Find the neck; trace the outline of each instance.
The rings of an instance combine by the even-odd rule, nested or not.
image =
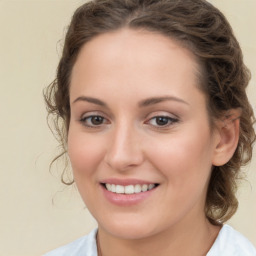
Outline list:
[[[192,220],[187,226],[184,222],[172,227],[160,233],[140,239],[126,239],[117,237],[110,234],[100,227],[98,233],[98,256],[119,256],[121,251],[123,256],[139,256],[143,255],[152,256],[154,255],[165,256],[173,255],[171,256],[205,256],[210,249],[216,238],[221,227],[219,226],[214,226],[208,222],[205,218],[199,221],[200,218]]]

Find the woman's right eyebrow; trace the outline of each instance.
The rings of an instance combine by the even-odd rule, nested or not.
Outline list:
[[[84,101],[98,105],[105,107],[108,107],[106,103],[98,99],[91,97],[81,96],[77,98],[71,103],[73,104],[80,101]]]

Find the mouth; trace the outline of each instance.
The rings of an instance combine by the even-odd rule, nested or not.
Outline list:
[[[156,183],[148,184],[144,184],[126,185],[126,186],[115,184],[105,183],[101,183],[101,185],[108,191],[117,194],[127,194],[127,195],[143,193],[154,189],[158,186],[160,185]]]

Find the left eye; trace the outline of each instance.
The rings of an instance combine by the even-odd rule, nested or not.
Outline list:
[[[106,123],[106,119],[104,117],[95,115],[96,116],[91,116],[83,117],[80,121],[85,125],[91,127],[95,126],[99,126],[105,123]]]
[[[178,121],[177,119],[165,116],[157,116],[152,118],[146,123],[152,124],[150,125],[161,127],[165,127],[170,125]]]

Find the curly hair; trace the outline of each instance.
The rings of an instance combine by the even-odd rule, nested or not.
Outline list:
[[[55,128],[63,151],[55,160],[65,154],[70,117],[69,89],[72,69],[83,45],[98,35],[123,28],[135,29],[143,29],[148,31],[157,32],[176,40],[193,53],[199,61],[201,68],[201,81],[200,88],[204,93],[207,99],[207,106],[211,127],[215,125],[213,121],[219,118],[230,109],[239,108],[243,111],[240,117],[240,133],[238,145],[234,154],[228,163],[222,166],[213,166],[205,205],[205,214],[212,224],[224,223],[237,211],[238,203],[235,195],[241,167],[247,164],[252,159],[252,147],[255,140],[255,133],[253,126],[255,119],[252,108],[246,94],[246,88],[250,79],[250,73],[243,61],[242,51],[229,23],[221,12],[205,0],[99,0],[93,0],[84,4],[75,11],[66,35],[62,56],[58,66],[56,79],[46,88],[44,95],[47,106],[48,116],[52,116],[55,124]],[[62,175],[62,181],[65,182]]]

